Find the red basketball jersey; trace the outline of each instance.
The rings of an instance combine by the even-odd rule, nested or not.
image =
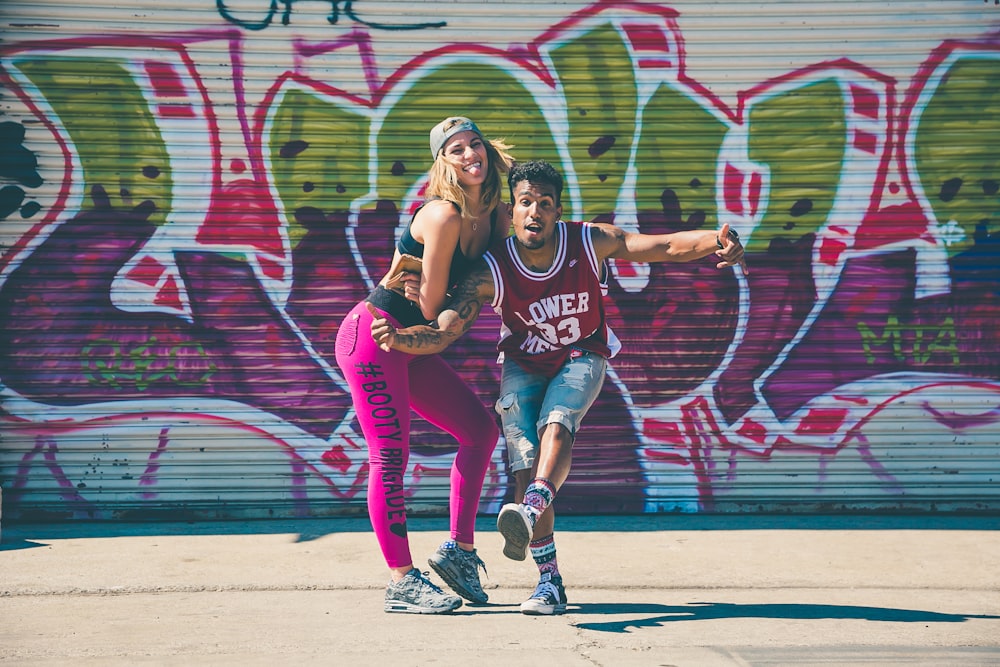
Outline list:
[[[551,269],[543,273],[533,272],[524,265],[517,254],[514,237],[509,237],[502,245],[484,255],[494,280],[495,294],[492,306],[502,320],[500,340],[498,346],[501,356],[513,359],[528,371],[552,377],[575,350],[587,350],[611,359],[619,350],[621,345],[606,323],[603,297],[607,290],[602,278],[606,273],[594,250],[589,223],[570,223],[559,221],[557,225],[556,253]]]

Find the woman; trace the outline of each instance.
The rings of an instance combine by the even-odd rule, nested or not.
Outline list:
[[[459,445],[451,473],[450,512],[451,536],[427,563],[461,596],[479,604],[488,600],[479,583],[478,567],[485,567],[474,549],[474,525],[484,479],[499,433],[495,421],[479,399],[438,355],[416,356],[380,349],[370,335],[371,316],[366,301],[400,327],[432,321],[446,304],[448,291],[493,243],[506,238],[510,223],[509,210],[502,200],[504,177],[513,161],[503,141],[486,139],[469,118],[451,117],[438,124],[429,133],[433,159],[425,203],[418,209],[396,246],[392,268],[373,291],[348,314],[337,333],[336,359],[351,389],[352,399],[369,451],[368,507],[370,519],[392,577],[385,594],[385,612],[440,613],[459,608],[462,599],[442,591],[413,565],[407,536],[404,485],[409,451],[410,409],[455,437]],[[419,279],[396,279],[404,256],[422,257]]]

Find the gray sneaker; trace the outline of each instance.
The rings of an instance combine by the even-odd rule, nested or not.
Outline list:
[[[507,558],[520,561],[525,560],[533,531],[533,523],[524,505],[509,502],[502,507],[497,519],[497,528],[505,540],[503,553]]]
[[[429,566],[458,594],[471,602],[482,604],[488,602],[488,596],[483,590],[480,583],[478,572],[480,567],[486,572],[485,564],[478,556],[476,550],[465,551],[452,541],[447,541],[428,559]]]
[[[431,614],[446,613],[458,608],[462,605],[462,601],[459,597],[446,593],[427,578],[425,574],[414,568],[398,582],[390,582],[386,588],[384,608],[384,612]]]
[[[542,574],[539,582],[530,598],[520,605],[521,613],[528,615],[552,615],[565,613],[567,601],[561,576],[553,576],[547,572]]]

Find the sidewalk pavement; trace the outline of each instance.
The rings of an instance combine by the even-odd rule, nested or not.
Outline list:
[[[365,518],[243,522],[4,525],[0,547],[0,663],[22,665],[350,665],[600,666],[929,665],[1000,665],[1000,516],[787,516],[649,515],[559,518],[556,537],[561,571],[567,584],[569,610],[563,617],[528,617],[517,609],[538,579],[533,563],[506,560],[491,516],[479,519],[477,546],[490,571],[483,581],[491,601],[485,606],[466,605],[449,616],[384,614],[381,601],[388,576]],[[410,519],[411,545],[419,567],[447,535],[444,516]]]

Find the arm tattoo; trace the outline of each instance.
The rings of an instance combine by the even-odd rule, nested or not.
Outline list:
[[[441,332],[425,325],[420,325],[397,330],[392,347],[397,350],[412,353],[419,353],[430,348],[430,353],[445,349],[447,345]]]
[[[482,268],[473,271],[457,285],[445,309],[441,312],[436,321],[428,325],[419,325],[396,330],[392,349],[414,354],[431,354],[441,352],[461,336],[470,330],[480,314],[484,303],[492,299],[493,285],[491,274],[483,261]]]

